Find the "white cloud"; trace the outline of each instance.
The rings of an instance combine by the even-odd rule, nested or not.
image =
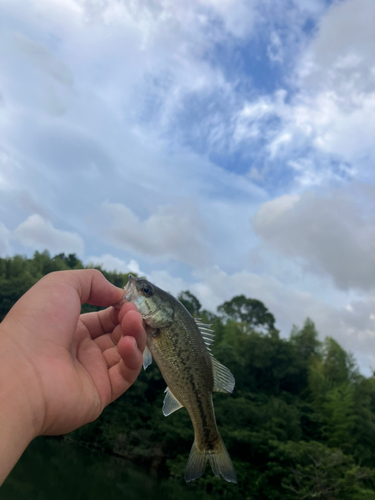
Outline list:
[[[283,49],[281,40],[277,32],[273,31],[270,36],[270,42],[267,48],[267,52],[269,59],[273,62],[282,63],[284,58],[283,53]]]
[[[322,185],[340,177],[353,177],[364,180],[373,179],[372,159],[375,154],[375,65],[373,55],[375,51],[374,23],[375,15],[375,3],[371,0],[349,0],[342,2],[334,2],[321,18],[314,36],[300,42],[297,62],[284,83],[286,89],[280,89],[271,94],[259,95],[245,102],[240,110],[235,113],[226,133],[232,133],[232,148],[243,150],[246,146],[250,149],[260,148],[266,160],[271,160],[268,176],[279,168],[280,162],[286,162],[293,170],[293,178],[302,189],[315,185]],[[279,47],[281,42],[273,30],[269,47],[269,54],[273,57],[270,47]]]
[[[58,82],[64,85],[71,86],[74,81],[71,72],[66,65],[54,57],[54,55],[42,45],[29,39],[21,33],[16,33],[13,35],[14,47],[25,54],[29,61],[41,71],[46,73]]]
[[[267,97],[262,97],[252,102],[245,102],[241,110],[233,118],[234,125],[233,138],[236,145],[244,141],[249,141],[256,140],[264,130],[267,124],[267,120],[273,115],[275,114],[275,103]]]
[[[251,167],[247,175],[249,179],[256,181],[263,181],[264,179],[264,173],[265,172],[261,171],[255,167]]]
[[[334,2],[328,12],[325,0],[290,1],[278,10],[272,0],[175,0],[133,2],[64,0],[13,0],[0,3],[2,70],[0,76],[0,189],[0,217],[10,230],[0,226],[0,251],[9,252],[9,237],[18,251],[17,241],[34,249],[83,253],[83,237],[91,260],[109,269],[140,271],[174,294],[189,287],[210,310],[239,292],[263,300],[276,317],[283,334],[310,315],[323,335],[334,333],[340,341],[347,337],[347,347],[372,336],[373,295],[353,297],[352,287],[370,290],[373,277],[373,206],[370,192],[327,192],[339,177],[352,178],[366,171],[374,152],[374,71],[373,2],[368,0]],[[248,220],[267,195],[251,183],[251,178],[279,197],[261,207],[254,221],[261,240],[257,249],[257,238]],[[322,19],[312,34],[306,32],[306,21]],[[314,184],[322,188],[320,195],[302,193]],[[62,221],[72,232],[59,230],[48,221]],[[269,71],[257,89],[257,69]],[[283,188],[290,182],[298,195]],[[166,269],[152,271],[156,261]],[[265,93],[279,84],[286,88]],[[207,150],[218,161],[208,160]],[[110,250],[110,243],[124,252]],[[340,290],[336,289],[329,276],[333,277]],[[196,268],[192,279],[190,265]]]
[[[255,223],[257,227],[260,226],[260,227],[269,226],[275,223],[277,224],[280,217],[281,217],[288,211],[292,209],[294,205],[298,202],[300,198],[298,195],[294,194],[295,195],[285,195],[265,203],[260,206],[254,218]]]
[[[321,333],[332,336],[347,350],[353,353],[363,373],[368,376],[372,376],[372,370],[375,365],[375,323],[374,319],[375,307],[375,296],[371,294],[366,296],[356,299],[343,307],[332,309],[326,316],[319,319],[318,323]]]
[[[12,233],[12,238],[18,241],[23,245],[39,251],[48,250],[52,253],[75,253],[82,256],[84,249],[84,244],[83,240],[78,234],[62,230],[56,229],[51,222],[39,215],[35,214],[30,216],[15,229]]]
[[[161,120],[167,120],[187,93],[226,85],[219,71],[214,69],[201,56],[214,42],[218,36],[229,36],[215,27],[212,17],[221,17],[214,4],[208,8],[200,3],[170,2],[157,3],[147,1],[134,4],[109,0],[100,3],[75,1],[61,2],[40,1],[36,4],[30,0],[24,2],[16,1],[2,5],[2,17],[16,18],[16,22],[9,22],[0,39],[0,55],[3,60],[3,69],[0,81],[4,101],[14,109],[25,109],[52,114],[57,116],[67,112],[77,98],[77,91],[89,93],[93,90],[119,117],[124,106],[131,111],[132,118],[146,112],[147,103],[159,101]],[[53,37],[59,40],[59,44],[53,44],[53,53],[47,46]],[[18,76],[27,70],[28,76],[28,86]]]
[[[374,73],[375,65],[373,57],[375,50],[374,24],[375,18],[375,3],[371,0],[350,0],[334,3],[321,19],[318,32],[302,58],[297,71],[301,92],[292,109],[293,113],[288,120],[290,127],[296,135],[299,127],[312,142],[317,149],[336,156],[346,161],[358,164],[361,160],[368,167],[367,159],[375,154],[375,78]]]
[[[258,0],[199,0],[201,5],[209,7],[212,11],[212,13],[218,17],[223,25],[226,32],[231,35],[240,39],[246,39],[252,31],[255,23],[260,17],[256,8],[258,5]]]
[[[95,266],[101,266],[104,270],[111,271],[115,271],[123,273],[127,273],[131,272],[135,273],[140,276],[145,274],[140,270],[138,262],[136,260],[132,259],[128,262],[120,259],[110,254],[104,254],[100,257],[92,256],[85,259],[88,264],[92,264]]]
[[[256,215],[252,219],[253,228],[269,247],[280,252],[288,257],[299,257],[303,259],[306,270],[318,273],[328,273],[339,287],[344,289],[355,288],[366,290],[375,289],[375,191],[373,186],[360,185],[355,188],[342,188],[327,193],[305,192],[300,197],[288,195],[263,204]]]
[[[317,89],[337,89],[338,93],[346,97],[360,89],[364,92],[372,92],[375,88],[375,82],[373,73],[374,63],[373,56],[375,48],[375,40],[373,28],[375,17],[375,3],[371,0],[347,0],[342,2],[335,2],[321,19],[319,29],[301,63],[300,74],[307,86]]]
[[[293,100],[291,105],[285,108],[283,115],[278,115],[278,109],[273,111],[282,121],[282,126],[272,139],[270,143],[270,151],[272,157],[295,150],[298,145],[305,148],[309,146],[315,148],[317,152],[328,154],[343,161],[354,163],[359,168],[360,162],[365,161],[375,153],[375,145],[373,139],[375,135],[375,93],[364,94],[358,88],[353,90],[351,97],[352,103],[345,97],[332,90],[324,90],[315,95],[301,94]],[[286,151],[282,151],[281,146],[286,147]]]
[[[191,290],[191,285],[182,278],[173,276],[164,270],[156,270],[147,274],[147,278],[150,282],[154,283],[161,288],[176,297],[180,292],[188,289]]]
[[[171,258],[193,265],[203,265],[208,259],[208,245],[204,238],[205,226],[198,209],[187,201],[181,205],[159,207],[157,211],[144,220],[139,217],[128,207],[122,204],[103,203],[103,208],[108,218],[108,235],[114,245],[120,248],[133,250],[153,259],[158,258],[166,259]]]
[[[4,224],[0,222],[0,256],[5,256],[10,254],[10,247],[9,242],[10,236],[10,232]]]
[[[2,194],[10,191],[15,188],[15,184],[14,179],[18,173],[23,169],[16,160],[9,155],[5,148],[4,149],[0,143],[0,190]],[[1,126],[1,120],[0,122],[0,128]],[[4,124],[6,121],[4,119]]]
[[[281,12],[276,12],[271,2],[256,0],[222,0],[166,1],[160,2],[146,1],[134,3],[107,0],[103,2],[82,2],[78,0],[63,2],[42,0],[36,4],[30,0],[20,1],[15,0],[2,7],[5,15],[16,18],[22,35],[6,29],[2,43],[5,68],[14,73],[14,78],[8,79],[6,72],[1,83],[5,100],[14,106],[21,102],[26,107],[56,115],[67,113],[76,102],[81,92],[98,97],[119,117],[133,123],[140,120],[144,129],[148,121],[152,130],[156,123],[159,131],[174,132],[176,115],[184,108],[185,99],[195,95],[203,97],[217,93],[229,114],[242,98],[236,91],[237,82],[231,82],[226,76],[221,65],[212,64],[218,44],[231,46],[236,42],[244,43],[258,35],[261,28],[270,23],[270,45],[273,59],[280,59],[281,35],[273,28],[273,24],[281,23],[289,28],[283,31],[284,38],[290,27],[300,32],[307,18],[316,18],[322,10],[322,1],[294,2]],[[24,67],[28,68],[28,88],[17,77]],[[52,50],[46,45],[53,36],[59,40]],[[218,125],[226,125],[226,115]],[[211,112],[206,126],[210,127]]]

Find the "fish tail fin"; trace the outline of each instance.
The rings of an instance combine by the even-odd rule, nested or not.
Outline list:
[[[237,483],[237,479],[235,471],[231,460],[228,452],[221,438],[221,447],[216,451],[210,451],[207,453],[211,468],[215,476],[220,477],[220,474],[226,481],[230,482]]]
[[[227,451],[224,443],[220,437],[220,445],[217,450],[207,450],[199,451],[194,441],[185,471],[184,477],[186,482],[189,482],[202,476],[206,467],[207,460],[209,460],[214,475],[218,477],[222,476],[226,481],[230,482],[237,483],[237,479],[235,471],[229,455]]]
[[[194,442],[190,453],[184,476],[186,482],[189,482],[198,478],[202,476],[205,470],[207,461],[207,453],[204,451],[199,451]]]

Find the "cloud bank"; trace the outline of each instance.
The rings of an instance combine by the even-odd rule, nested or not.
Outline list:
[[[95,2],[48,0],[11,0],[0,4],[0,255],[38,251],[77,253],[84,261],[125,272],[138,270],[174,293],[190,288],[208,309],[241,292],[264,301],[276,317],[283,335],[288,335],[293,323],[302,323],[307,315],[315,320],[322,336],[332,335],[360,355],[363,367],[370,365],[374,322],[374,171],[373,166],[375,126],[374,3],[370,0],[287,2],[278,10],[270,0],[215,0],[118,2],[114,0]]]

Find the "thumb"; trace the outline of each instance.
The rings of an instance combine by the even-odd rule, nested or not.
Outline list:
[[[125,291],[110,283],[99,270],[93,269],[86,269],[82,270],[62,271],[59,272],[51,273],[44,278],[44,280],[52,280],[58,283],[64,283],[74,288],[79,297],[81,304],[87,302],[90,304],[100,306],[106,307],[120,301],[125,293]]]

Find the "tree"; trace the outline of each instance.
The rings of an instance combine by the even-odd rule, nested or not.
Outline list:
[[[308,318],[307,318],[302,329],[299,330],[296,326],[294,326],[290,336],[290,340],[291,344],[295,347],[296,352],[300,355],[303,360],[308,361],[311,356],[315,356],[319,354],[321,343],[318,339],[318,333],[313,322]]]
[[[323,427],[323,435],[326,437],[328,446],[333,447],[339,447],[345,452],[350,453],[353,449],[355,442],[355,437],[353,434],[354,426],[356,418],[354,414],[354,386],[347,383],[345,383],[340,386],[332,389],[327,393],[326,400],[323,406],[326,424]]]
[[[260,327],[261,330],[264,329],[269,332],[275,329],[275,318],[269,311],[262,302],[256,299],[247,298],[243,295],[239,295],[225,302],[217,308],[218,311],[225,320],[232,319],[243,324],[246,330],[251,330]]]
[[[83,265],[82,261],[78,259],[76,255],[74,253],[67,256],[63,253],[56,255],[53,260],[60,260],[64,262],[70,269],[82,269]]]
[[[332,386],[336,386],[346,382],[354,381],[358,376],[358,370],[356,367],[355,362],[351,353],[347,353],[333,338],[327,337],[324,342],[323,355],[323,372],[332,385]]]
[[[312,442],[291,442],[277,445],[280,456],[285,461],[290,474],[282,480],[282,486],[292,494],[282,497],[291,499],[312,500],[375,500],[375,492],[371,489],[366,489],[365,483],[374,477],[373,471],[357,466],[352,457],[344,454],[341,449],[330,449],[320,443],[311,441]]]
[[[178,296],[178,300],[183,304],[193,317],[194,316],[198,316],[202,306],[198,299],[189,291],[187,289],[186,291],[182,291]]]

